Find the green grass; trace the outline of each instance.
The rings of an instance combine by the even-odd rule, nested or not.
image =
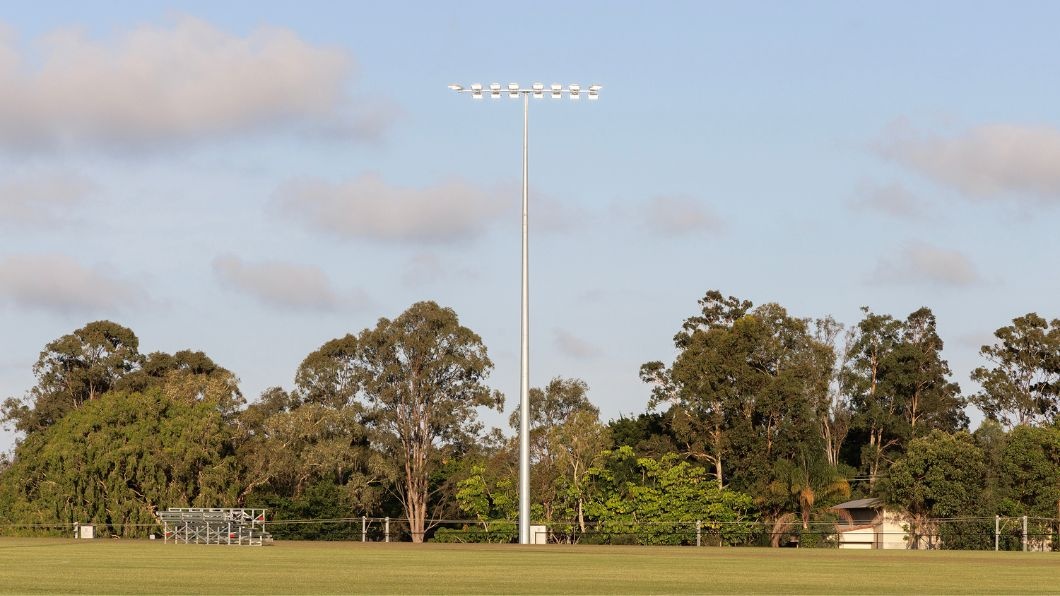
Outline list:
[[[34,539],[0,538],[0,593],[451,593],[772,593],[1060,593],[1060,553],[1034,553],[797,550],[788,549],[598,546],[437,545],[285,542],[266,547],[245,547],[163,544],[159,541]]]

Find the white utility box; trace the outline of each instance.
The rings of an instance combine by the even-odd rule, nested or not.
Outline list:
[[[548,544],[548,531],[547,526],[541,525],[531,525],[529,528],[529,544]]]

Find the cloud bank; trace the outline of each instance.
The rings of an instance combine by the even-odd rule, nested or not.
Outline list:
[[[0,145],[21,150],[93,145],[129,149],[199,140],[203,138],[294,126],[310,130],[331,130],[352,136],[369,137],[377,134],[387,119],[377,108],[357,115],[345,94],[345,86],[353,68],[350,57],[336,49],[316,47],[284,28],[260,27],[244,37],[227,33],[204,21],[182,15],[167,26],[141,25],[109,39],[92,39],[76,28],[57,29],[29,44],[36,52],[23,51],[10,31],[0,26]]]
[[[866,182],[860,184],[855,197],[848,205],[858,211],[872,211],[884,214],[897,219],[914,220],[923,216],[924,212],[920,200],[904,186],[898,183],[878,184]]]
[[[959,251],[943,249],[922,243],[913,243],[904,248],[894,259],[882,258],[873,274],[873,281],[878,283],[899,284],[930,284],[955,287],[967,286],[980,282],[981,278],[976,268],[969,258]]]
[[[293,181],[283,185],[277,190],[277,201],[285,214],[301,221],[311,229],[347,239],[364,239],[398,243],[443,244],[472,239],[484,232],[488,224],[506,211],[512,202],[499,199],[494,192],[475,187],[462,180],[456,179],[421,188],[392,186],[375,174],[365,174],[349,181],[334,183],[313,179]]]
[[[601,354],[601,350],[596,346],[587,341],[561,329],[554,329],[554,344],[558,350],[566,356],[582,360],[586,360],[596,358]]]
[[[340,293],[334,289],[329,279],[321,269],[313,266],[274,262],[248,263],[234,256],[226,255],[217,257],[213,263],[214,273],[222,285],[252,297],[267,306],[283,309],[330,311],[345,307],[361,307],[368,301],[362,292]]]
[[[31,175],[26,175],[0,180],[0,225],[41,225],[65,219],[67,212],[96,190],[96,185],[83,176],[65,172],[39,172]]]
[[[84,267],[72,258],[62,255],[18,255],[0,260],[0,302],[5,302],[16,308],[65,314],[98,312],[140,306],[147,301],[145,292],[137,285],[117,278],[98,268]]]
[[[641,208],[640,213],[642,220],[649,231],[664,236],[690,235],[717,232],[723,229],[723,221],[708,206],[690,197],[674,196],[659,196],[653,198]]]
[[[904,128],[896,129],[878,146],[883,155],[940,184],[954,188],[968,197],[979,199],[1014,198],[1029,198],[1056,203],[1060,201],[1060,131],[1051,126],[1025,126],[998,124],[977,127],[953,136],[924,135]]]

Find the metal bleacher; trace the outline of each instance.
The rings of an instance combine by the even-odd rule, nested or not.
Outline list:
[[[235,508],[170,508],[155,514],[165,530],[163,536],[165,542],[189,544],[211,544],[259,546],[273,543],[272,537],[265,529],[265,509]]]

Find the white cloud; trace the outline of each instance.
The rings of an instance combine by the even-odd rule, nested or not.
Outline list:
[[[435,284],[445,280],[458,279],[463,283],[479,280],[479,275],[474,271],[468,268],[453,268],[441,259],[438,254],[431,252],[420,252],[411,257],[407,262],[401,279],[406,287],[417,288]]]
[[[560,200],[534,188],[530,188],[529,207],[530,226],[534,233],[541,232],[561,234],[569,232],[583,226],[585,222],[592,221],[594,216],[581,207],[565,200]],[[521,201],[520,191],[514,187],[508,195],[515,202]]]
[[[331,128],[356,136],[374,136],[389,116],[386,109],[368,105],[365,114],[355,114],[344,89],[352,69],[351,59],[341,50],[312,46],[288,29],[261,26],[246,36],[232,35],[198,19],[182,15],[166,26],[140,25],[109,40],[88,38],[82,30],[69,28],[52,31],[31,44],[38,52],[23,52],[9,31],[0,30],[0,144],[16,149],[93,145],[129,148],[196,140],[207,137],[289,126],[311,129]]]
[[[896,259],[882,258],[874,273],[873,280],[880,283],[914,284],[921,283],[949,286],[966,286],[982,281],[979,273],[968,257],[959,251],[939,248],[922,243],[914,243],[907,246],[898,254]]]
[[[0,262],[0,300],[19,308],[64,313],[83,313],[139,306],[147,301],[145,293],[139,286],[120,279],[98,268],[86,268],[70,257],[59,255],[21,255],[8,257]]]
[[[641,207],[640,215],[644,223],[649,230],[660,235],[667,236],[699,234],[717,232],[723,228],[723,222],[708,206],[690,197],[674,196],[657,196]]]
[[[335,310],[345,306],[356,308],[363,307],[368,300],[363,292],[355,291],[342,294],[336,291],[323,271],[313,266],[274,262],[247,263],[235,256],[220,256],[213,261],[214,273],[223,285],[254,297],[262,303],[275,308],[324,311]]]
[[[859,187],[856,193],[856,197],[850,202],[850,206],[856,210],[862,211],[867,210],[878,212],[895,218],[911,220],[919,218],[924,215],[920,200],[904,186],[898,183],[890,183],[881,185],[864,181]]]
[[[998,124],[977,127],[955,136],[933,136],[916,133],[905,126],[897,126],[879,146],[883,155],[937,182],[954,188],[972,198],[1028,197],[1046,201],[1060,201],[1060,131],[1051,126],[1025,126]]]
[[[565,355],[571,357],[584,360],[598,357],[601,353],[600,349],[589,342],[561,329],[554,329],[554,345]]]
[[[486,229],[487,224],[509,209],[511,202],[498,197],[496,193],[475,187],[462,180],[451,180],[427,187],[413,188],[390,186],[377,174],[366,174],[340,184],[316,180],[291,181],[277,190],[277,198],[282,210],[291,216],[302,220],[313,229],[329,233],[339,237],[428,244],[451,243],[476,237]]]
[[[0,225],[33,225],[49,223],[66,219],[67,213],[96,189],[95,185],[86,178],[79,175],[64,172],[39,172],[34,174],[8,178],[0,182]]]

